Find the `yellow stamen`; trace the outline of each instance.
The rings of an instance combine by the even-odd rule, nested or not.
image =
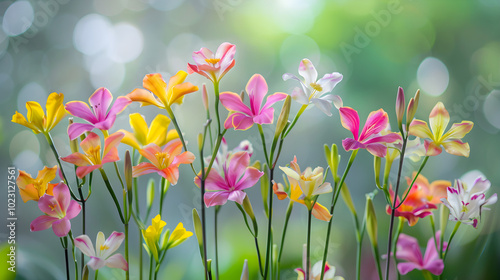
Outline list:
[[[55,211],[55,209],[57,205],[53,204],[49,204],[49,206],[51,210],[51,211]]]
[[[109,246],[103,244],[103,245],[100,246],[100,250],[103,251],[109,249]]]
[[[216,58],[209,58],[204,60],[206,61],[206,62],[210,64],[214,65],[220,61],[220,59]]]
[[[101,164],[101,156],[100,151],[101,153],[101,147],[99,146],[95,146],[97,147],[90,147],[88,151],[87,150],[87,154],[90,159],[95,165],[100,164]]]
[[[170,164],[171,162],[170,157],[171,157],[169,153],[163,152],[159,152],[155,154],[155,155],[157,159],[159,164],[159,168],[162,169],[167,168]]]
[[[323,90],[321,86],[319,84],[315,83],[311,83],[310,86],[315,90],[319,92],[321,92]]]

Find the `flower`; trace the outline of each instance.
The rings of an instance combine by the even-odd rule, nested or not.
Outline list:
[[[470,149],[468,143],[464,143],[460,140],[472,129],[473,125],[472,121],[463,121],[460,123],[454,123],[449,130],[445,134],[445,131],[450,119],[448,111],[445,108],[442,102],[438,102],[429,115],[430,129],[426,122],[418,119],[413,120],[409,128],[409,134],[422,138],[429,138],[424,141],[427,156],[434,156],[439,155],[442,151],[441,144],[447,153],[455,155],[469,157]]]
[[[400,273],[404,275],[415,269],[422,270],[426,270],[435,275],[440,275],[444,268],[444,264],[436,249],[436,244],[440,244],[439,237],[441,232],[437,230],[435,238],[436,242],[433,237],[429,239],[424,256],[422,256],[418,242],[416,238],[404,234],[400,234],[397,244],[396,257],[408,262],[399,262],[397,266]],[[443,242],[443,251],[445,251],[447,247],[447,242]]]
[[[96,240],[96,247],[95,251],[91,239],[86,235],[81,235],[75,238],[74,241],[75,246],[84,254],[90,258],[90,261],[86,264],[93,269],[97,270],[105,266],[112,268],[118,268],[127,271],[128,269],[128,264],[122,255],[119,253],[112,255],[120,246],[125,238],[124,233],[113,231],[111,235],[106,239],[104,234],[100,231],[97,235]]]
[[[61,93],[52,92],[49,96],[46,103],[46,110],[47,114],[45,114],[40,104],[34,101],[30,101],[26,103],[27,113],[27,119],[21,114],[16,111],[12,118],[12,122],[20,124],[31,129],[35,134],[42,133],[46,134],[54,128],[66,114],[63,103],[64,95]]]
[[[459,221],[465,224],[473,225],[476,229],[478,225],[478,218],[480,218],[483,210],[490,210],[482,207],[496,203],[497,199],[497,193],[494,194],[487,199],[485,194],[491,186],[490,181],[478,176],[473,185],[469,190],[466,184],[460,180],[455,180],[455,187],[447,187],[447,198],[442,198],[441,201],[444,205],[450,209],[449,220]]]
[[[193,53],[193,59],[196,65],[190,64],[188,62],[188,66],[187,70],[189,74],[195,73],[195,72],[207,78],[213,82],[218,82],[235,64],[234,56],[236,51],[236,46],[232,44],[225,42],[220,45],[214,55],[209,49],[203,47],[198,51]]]
[[[291,79],[294,79],[300,82],[302,88],[296,87],[293,91],[291,97],[299,103],[304,105],[313,104],[328,116],[332,116],[331,109],[334,96],[332,95],[321,96],[324,94],[332,91],[335,86],[342,80],[343,75],[337,72],[334,72],[330,74],[325,74],[321,79],[317,80],[318,74],[312,62],[308,59],[302,59],[299,65],[298,71],[300,76],[304,77],[303,81],[296,76],[290,73],[285,73],[282,77],[284,81]]]
[[[99,88],[89,97],[89,103],[92,108],[92,111],[87,104],[81,101],[72,101],[67,103],[65,107],[68,112],[72,115],[83,119],[88,122],[87,124],[83,123],[73,123],[68,128],[68,134],[71,140],[75,139],[84,133],[95,128],[105,131],[109,130],[113,125],[116,119],[117,114],[123,111],[131,102],[130,98],[123,96],[119,97],[112,106],[113,97],[107,88]]]
[[[70,220],[76,217],[81,212],[81,206],[75,201],[71,200],[69,189],[64,183],[60,183],[53,188],[53,196],[46,194],[41,197],[38,202],[38,208],[46,215],[41,215],[31,222],[30,227],[31,231],[39,231],[47,229],[51,226],[57,237],[62,237],[67,235],[71,228]]]
[[[229,151],[228,149],[227,142],[223,136],[221,143],[220,148],[216,155],[216,157],[212,165],[212,169],[216,170],[220,175],[224,175],[224,171],[223,167],[226,162],[230,157],[234,153],[243,151],[248,152],[250,157],[252,156],[253,152],[253,147],[251,143],[247,140],[242,140],[238,146]],[[204,158],[206,166],[210,163],[211,159],[211,155]]]
[[[294,202],[297,202],[304,205],[309,208],[310,201],[307,205],[305,201],[306,197],[300,185],[301,183],[304,185],[308,183],[306,177],[301,175],[299,166],[297,163],[297,159],[295,156],[294,159],[290,164],[292,169],[285,167],[280,167],[282,170],[286,168],[288,172],[293,175],[288,177],[289,184],[286,184],[286,189],[281,183],[274,183],[273,189],[279,200],[283,200],[287,197]],[[320,184],[320,185],[317,189],[321,189],[326,192],[330,192],[332,191],[330,183],[321,184],[323,180],[322,168],[318,167],[312,173],[310,168],[306,169],[305,173],[309,172],[309,178],[315,181],[310,183]],[[325,221],[330,221],[331,215],[326,207],[317,202],[313,205],[312,214],[318,219]],[[304,177],[304,179],[294,179],[298,176],[300,178]],[[315,175],[310,174],[316,172]]]
[[[177,132],[174,130],[167,130],[168,126],[170,123],[170,119],[164,115],[158,114],[153,120],[149,128],[144,117],[138,113],[134,113],[129,116],[130,125],[134,133],[131,133],[122,129],[118,131],[124,133],[124,136],[121,142],[130,146],[138,150],[142,149],[149,144],[154,143],[159,146],[162,146],[171,140],[179,137]]]
[[[57,166],[50,168],[45,166],[42,170],[38,171],[37,177],[33,179],[30,174],[20,170],[19,175],[16,181],[23,202],[26,202],[30,200],[38,201],[44,194],[53,195],[53,189],[56,184],[49,183],[55,178],[57,170]]]
[[[447,188],[451,186],[451,182],[444,180],[439,180],[429,183],[428,179],[420,174],[415,181],[413,186],[406,200],[405,199],[405,204],[410,204],[415,205],[423,203],[430,203],[435,205],[441,203],[441,199],[446,197],[446,192]],[[410,185],[412,180],[416,175],[414,171],[411,178],[407,177],[407,184]]]
[[[286,98],[287,94],[283,93],[275,93],[267,97],[266,103],[261,107],[265,95],[267,94],[268,88],[266,81],[261,75],[255,74],[250,79],[246,86],[246,91],[249,97],[250,103],[250,107],[245,106],[239,94],[232,92],[222,92],[220,95],[220,100],[223,106],[230,112],[224,124],[224,128],[227,129],[233,127],[237,130],[246,130],[253,126],[254,123],[261,124],[269,124],[273,122],[274,110],[271,106],[275,103]]]
[[[175,103],[182,104],[184,95],[197,91],[198,87],[188,82],[183,83],[187,76],[186,71],[179,71],[176,75],[172,76],[167,84],[159,73],[151,74],[146,75],[143,80],[143,87],[146,89],[136,89],[126,96],[133,101],[141,102],[141,106],[155,105],[160,108],[170,108]]]
[[[193,235],[193,233],[185,229],[182,222],[180,222],[173,231],[168,238],[168,240],[166,244],[166,248],[169,249],[177,246],[184,242],[186,240]]]
[[[328,264],[328,262],[325,262],[324,272],[323,279],[326,280],[344,280],[344,278],[340,276],[335,276],[336,268]],[[317,261],[310,270],[309,280],[320,280],[321,275],[322,261]],[[307,254],[306,253],[307,248],[304,244],[303,249],[303,265],[302,263],[303,268],[296,268],[295,271],[298,275],[297,280],[305,280],[305,271]]]
[[[180,164],[188,164],[193,162],[195,158],[194,154],[188,151],[182,152],[182,143],[180,139],[174,139],[167,143],[162,149],[157,144],[153,143],[149,144],[143,149],[139,151],[141,155],[148,159],[151,163],[145,162],[141,163],[138,165],[133,167],[133,172],[132,176],[135,177],[155,172],[169,181],[173,185],[177,184],[179,176],[179,172],[178,168]]]
[[[414,162],[419,161],[421,157],[425,155],[425,148],[420,141],[420,138],[416,137],[416,138],[412,140],[408,140],[407,143],[404,158],[408,158]],[[387,143],[387,148],[386,160],[392,163],[395,160],[399,158],[401,153],[402,147],[402,137],[396,141],[392,143]],[[387,130],[383,131],[381,135],[392,133],[388,128]],[[401,133],[396,133],[399,135]]]
[[[84,154],[76,152],[66,157],[61,158],[61,160],[71,163],[77,166],[76,175],[81,179],[94,170],[102,168],[103,164],[110,162],[115,162],[119,160],[117,146],[125,135],[121,132],[116,132],[108,136],[105,140],[104,150],[101,157],[101,141],[99,136],[91,131],[87,136],[80,144],[84,152]]]
[[[346,151],[361,149],[365,149],[373,155],[379,157],[385,157],[387,150],[386,143],[390,143],[395,142],[401,139],[401,136],[396,133],[388,133],[384,135],[379,134],[388,127],[388,117],[386,112],[382,109],[377,110],[370,113],[360,135],[359,134],[359,125],[360,127],[358,112],[349,107],[340,107],[339,109],[342,126],[352,132],[354,138],[347,138],[342,141],[342,145]]]
[[[251,187],[257,183],[257,182],[264,173],[253,167],[249,167],[250,161],[250,155],[246,152],[235,152],[223,166],[224,178],[216,171],[211,169],[205,181],[205,187],[207,191],[204,196],[204,200],[207,207],[218,205],[224,205],[229,200],[242,204],[246,194],[243,190]],[[201,186],[200,173],[195,178],[194,182],[199,187]]]
[[[152,254],[157,262],[159,261],[158,253],[159,247],[159,242],[160,236],[163,230],[163,227],[166,226],[166,222],[162,220],[160,214],[159,214],[154,218],[152,219],[152,223],[146,230],[142,230],[142,234],[150,254]]]

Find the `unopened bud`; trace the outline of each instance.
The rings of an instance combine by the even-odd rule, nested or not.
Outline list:
[[[88,265],[85,265],[82,271],[82,280],[88,280],[89,276],[89,270],[87,266]]]
[[[346,184],[344,182],[343,185],[340,190],[341,190],[341,195],[346,205],[353,214],[354,215],[356,215],[356,211],[348,188]]]
[[[243,205],[242,205],[245,211],[253,221],[255,219],[255,217],[251,203],[248,197],[248,195],[246,195],[243,201]]]
[[[402,88],[403,87],[399,87],[398,90],[396,102],[396,113],[398,125],[400,129],[401,131],[402,129],[402,123],[404,115],[405,107],[405,99],[404,92]]]
[[[124,164],[124,170],[126,185],[128,191],[131,192],[132,186],[132,165],[131,158],[129,150],[126,150]]]
[[[420,91],[418,89],[414,97],[410,101],[407,108],[407,121],[406,123],[407,127],[407,131],[416,113],[418,106]]]
[[[78,140],[76,137],[74,140],[70,140],[70,148],[72,153],[80,152],[79,151],[78,144]],[[73,124],[73,118],[69,118],[69,125]]]
[[[366,198],[366,228],[370,241],[374,247],[378,247],[377,237],[378,239],[377,232],[378,228],[377,227],[377,220],[373,203],[371,195],[367,195]]]
[[[242,102],[244,102],[245,92],[243,89],[240,94],[240,98]]]
[[[443,204],[441,204],[440,209],[440,228],[441,234],[444,234],[447,224],[449,218],[449,214],[450,212],[448,207],[447,207]]]
[[[203,149],[203,134],[201,133],[199,133],[197,139],[199,152],[200,151]]]
[[[381,162],[381,158],[376,156],[374,158],[374,172],[376,184],[378,188],[381,188],[380,183],[380,178]]]
[[[151,178],[148,183],[147,188],[147,206],[149,210],[152,206],[154,200],[155,194],[155,184],[154,179]]]
[[[287,95],[282,107],[277,123],[274,138],[277,139],[282,132],[286,125],[288,121],[291,104],[291,96]]]
[[[261,187],[261,194],[263,202],[265,212],[268,217],[269,215],[268,203],[269,187],[269,174],[267,166],[267,164],[264,164],[263,168],[264,174],[260,179]]]
[[[244,261],[242,272],[241,275],[240,280],[249,280],[249,276],[248,261],[246,258]]]
[[[206,110],[209,110],[209,102],[207,90],[206,85],[207,84],[203,83],[202,88],[202,98],[203,104]]]

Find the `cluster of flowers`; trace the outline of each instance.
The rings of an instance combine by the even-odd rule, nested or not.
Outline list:
[[[194,234],[179,223],[172,232],[163,230],[167,223],[162,220],[162,208],[169,186],[178,184],[180,164],[190,165],[194,175],[194,183],[201,191],[200,212],[193,208],[193,221],[206,279],[212,279],[212,274],[220,275],[217,262],[214,271],[207,255],[206,223],[205,212],[207,207],[215,207],[215,216],[223,204],[234,201],[255,241],[260,276],[264,279],[279,279],[281,260],[289,218],[295,202],[304,205],[308,212],[307,239],[304,249],[302,268],[295,269],[299,279],[342,279],[327,262],[330,233],[336,201],[340,194],[354,217],[358,248],[356,275],[360,277],[360,255],[363,235],[367,232],[373,251],[380,279],[382,275],[378,245],[378,233],[373,198],[379,191],[386,197],[390,223],[385,280],[389,277],[389,266],[391,255],[402,261],[397,264],[398,273],[405,274],[415,269],[421,270],[426,278],[442,274],[446,255],[452,239],[462,222],[477,228],[484,206],[496,203],[497,195],[485,197],[491,183],[481,176],[470,186],[458,179],[453,186],[449,181],[439,180],[431,183],[421,173],[429,158],[440,154],[443,150],[452,155],[469,157],[470,146],[461,140],[474,126],[469,120],[454,124],[446,131],[451,118],[441,101],[430,112],[429,123],[414,118],[420,97],[419,90],[406,106],[403,89],[399,88],[396,100],[396,115],[399,132],[390,131],[388,114],[382,109],[371,112],[361,130],[359,115],[355,109],[344,105],[340,96],[329,94],[344,76],[337,72],[326,74],[320,79],[314,66],[307,58],[301,61],[298,70],[300,77],[286,72],[282,80],[296,80],[300,84],[289,94],[279,92],[269,95],[266,80],[259,74],[252,75],[245,88],[249,106],[244,103],[244,94],[219,90],[220,81],[235,64],[236,46],[225,42],[214,53],[205,48],[193,53],[194,64],[188,64],[187,72],[180,71],[166,82],[160,74],[147,74],[143,80],[143,87],[115,100],[107,89],[99,88],[89,97],[89,104],[81,101],[71,101],[63,104],[63,94],[53,93],[48,96],[45,110],[36,102],[27,102],[27,118],[16,111],[11,121],[29,127],[35,134],[43,134],[57,159],[58,165],[43,168],[35,178],[23,171],[18,172],[17,184],[23,201],[35,200],[43,214],[31,223],[31,232],[51,228],[60,239],[67,255],[68,238],[72,241],[75,279],[88,279],[88,267],[95,270],[96,279],[99,269],[105,266],[122,269],[129,279],[128,233],[131,216],[141,233],[140,240],[150,258],[150,275],[156,277],[168,249],[178,246]],[[342,146],[350,155],[344,173],[338,174],[340,159],[337,145],[325,146],[326,159],[333,181],[327,183],[327,174],[322,167],[301,169],[296,156],[287,166],[278,166],[286,179],[282,184],[274,180],[274,174],[285,140],[308,106],[314,106],[330,117],[334,106],[338,111],[342,126],[353,134],[342,141]],[[84,211],[90,197],[94,171],[99,171],[124,226],[124,233],[115,231],[106,239],[102,232],[97,233],[96,248],[85,233],[86,220],[82,218],[83,234],[73,238],[70,221]],[[203,84],[202,99],[208,117],[203,132],[198,135],[199,171],[193,164],[196,158],[193,152],[189,151],[172,107],[181,105],[186,94],[198,91],[198,87],[186,81],[188,74],[198,73],[213,83],[215,104],[210,108],[207,88]],[[346,183],[346,178],[359,150],[366,150],[374,156],[376,190],[368,194],[364,218],[360,222]],[[264,162],[252,161],[253,150],[251,142],[245,141],[230,151],[224,136],[228,130],[247,130],[254,125],[258,127],[262,141]],[[268,227],[264,257],[260,253],[258,237],[259,225],[245,190],[260,182]],[[133,102],[138,102],[143,106],[154,106],[166,111],[167,115],[158,114],[149,125],[141,114],[135,113],[129,115],[132,132],[113,128],[117,115]],[[311,216],[328,223],[323,258],[311,267],[310,256]],[[290,199],[277,257],[273,252],[272,236],[273,200],[274,194],[279,200]],[[70,122],[68,133],[72,154],[60,157],[49,132],[68,114],[86,122]],[[423,258],[416,238],[402,234],[405,219],[411,227],[429,215],[434,236],[429,241]],[[406,157],[422,164],[407,180],[408,188],[400,199],[398,195],[401,178],[398,174],[394,191],[389,178],[393,162],[399,159],[399,175]],[[154,180],[150,180],[146,191],[138,189],[138,177],[152,173],[159,175],[159,214],[146,226],[155,195]],[[277,122],[272,144],[268,145],[262,126],[272,124],[274,120],[274,104],[284,100]],[[120,203],[104,168],[112,162],[123,192],[123,202]],[[120,157],[117,147],[120,143],[130,146],[132,152],[125,152],[123,176],[117,165]],[[60,159],[75,166],[75,179],[72,188]],[[447,222],[444,217],[457,222],[447,242],[443,241]],[[333,192],[329,209],[317,202],[318,196]],[[139,196],[142,192],[147,194],[145,216],[139,212]],[[441,204],[440,230],[436,231],[433,212]],[[81,256],[82,274],[78,273],[78,259],[73,252],[76,246],[88,259]],[[300,104],[300,108],[290,122],[291,99]],[[226,120],[221,122],[219,104],[229,111]],[[125,241],[125,256],[113,254]],[[394,217],[399,217],[399,226],[393,236]],[[242,279],[249,278],[248,266],[245,262]],[[204,156],[206,141],[210,143],[209,156]],[[381,160],[385,158],[385,167],[381,177]],[[51,184],[59,170],[59,182]],[[142,250],[139,274],[142,280]],[[98,131],[102,132],[104,147],[101,141]],[[168,129],[171,122],[176,129]]]

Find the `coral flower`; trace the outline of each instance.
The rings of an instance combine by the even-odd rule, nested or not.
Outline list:
[[[169,181],[173,185],[177,184],[179,176],[179,171],[178,169],[180,164],[188,164],[193,162],[195,158],[194,154],[188,151],[182,152],[182,143],[180,139],[174,139],[166,144],[163,149],[154,143],[148,145],[143,149],[139,151],[141,155],[148,159],[151,163],[145,162],[141,163],[138,165],[133,167],[133,177],[137,177],[143,175],[155,172]]]
[[[404,234],[400,234],[397,244],[396,258],[404,260],[408,262],[399,262],[397,266],[400,273],[404,275],[415,269],[422,270],[426,270],[435,275],[440,275],[445,267],[443,261],[439,256],[439,254],[436,249],[436,244],[440,244],[439,237],[441,231],[437,231],[435,237],[437,242],[435,242],[434,238],[430,238],[427,244],[425,254],[423,257],[417,240],[413,237]],[[447,247],[447,242],[443,242],[443,251],[445,251]]]
[[[34,101],[30,101],[26,103],[27,113],[27,119],[21,114],[16,111],[12,118],[12,122],[20,124],[31,129],[35,134],[42,133],[46,134],[54,128],[66,114],[63,103],[64,95],[61,93],[59,94],[55,92],[50,94],[47,100],[46,105],[46,110],[47,114],[45,114],[40,104]]]
[[[379,157],[385,157],[387,150],[386,143],[392,143],[401,140],[401,136],[396,133],[388,133],[384,135],[379,134],[388,127],[388,117],[386,112],[382,109],[377,110],[370,113],[360,135],[359,134],[360,123],[357,111],[349,107],[341,107],[339,109],[342,126],[352,132],[354,138],[347,138],[342,141],[342,145],[346,151],[361,149],[366,149],[373,155]]]
[[[81,206],[75,201],[71,200],[69,189],[64,183],[60,183],[53,188],[53,196],[46,194],[39,199],[38,204],[40,210],[46,214],[38,217],[32,221],[30,227],[31,231],[40,231],[52,227],[54,232],[59,238],[67,235],[71,228],[70,220],[76,217],[81,212]]]
[[[19,189],[21,197],[24,203],[30,200],[38,201],[44,194],[53,195],[53,189],[56,184],[49,183],[56,177],[57,165],[51,168],[45,167],[42,170],[38,171],[37,178],[33,179],[30,174],[20,170],[16,183]]]
[[[268,87],[264,78],[260,74],[255,74],[250,79],[246,86],[246,91],[249,97],[250,103],[250,107],[246,106],[243,102],[239,94],[232,92],[224,92],[220,94],[220,100],[223,106],[230,112],[224,124],[224,128],[227,129],[233,127],[237,130],[246,130],[253,126],[254,123],[261,124],[269,124],[273,122],[274,110],[271,106],[275,103],[286,98],[287,94],[283,93],[275,93],[267,97],[266,103],[262,104],[264,98],[268,91]]]
[[[101,157],[101,141],[99,136],[91,131],[87,136],[80,144],[84,152],[85,153],[76,152],[66,157],[61,158],[61,160],[71,163],[77,166],[76,175],[80,178],[82,178],[94,170],[102,168],[103,164],[111,162],[115,162],[119,160],[117,147],[124,136],[124,134],[120,132],[113,133],[106,138],[103,152]]]
[[[426,156],[432,156],[439,155],[442,151],[441,144],[447,153],[455,155],[469,157],[470,149],[468,143],[464,143],[460,140],[472,129],[473,123],[469,121],[463,121],[460,123],[453,124],[449,130],[445,132],[450,119],[449,113],[445,108],[442,102],[438,102],[429,115],[430,128],[426,122],[421,120],[413,120],[409,128],[409,134],[422,138],[427,138],[431,140],[425,140]]]
[[[112,255],[121,245],[125,237],[126,236],[122,233],[114,231],[106,240],[103,232],[98,232],[96,240],[96,246],[95,251],[91,239],[86,235],[77,236],[74,240],[75,246],[84,254],[90,258],[90,261],[86,264],[93,269],[97,270],[105,266],[112,268],[118,268],[127,271],[128,269],[128,263],[120,253]]]
[[[232,44],[225,42],[220,45],[217,50],[215,54],[208,49],[203,47],[199,51],[193,52],[193,59],[196,65],[190,64],[188,62],[188,67],[187,69],[189,74],[195,73],[195,72],[207,78],[213,82],[218,82],[235,64],[234,56],[236,51],[236,46]]]
[[[168,109],[175,103],[182,104],[184,95],[197,91],[198,87],[188,82],[184,82],[187,76],[186,71],[179,71],[178,73],[170,78],[168,84],[163,79],[160,73],[146,75],[143,80],[143,87],[146,89],[136,89],[126,96],[133,101],[140,102],[142,106],[154,105],[160,108]]]
[[[467,185],[460,180],[456,180],[455,187],[447,187],[447,198],[442,198],[441,200],[445,206],[449,208],[450,210],[449,220],[459,221],[465,224],[471,225],[476,229],[478,225],[478,218],[480,218],[483,210],[489,210],[483,207],[489,205],[496,203],[497,199],[497,195],[496,193],[487,199],[485,194],[491,186],[490,181],[479,176],[475,181],[473,186],[469,189]]]
[[[250,155],[246,152],[236,152],[223,164],[224,178],[215,170],[211,169],[205,181],[205,185],[207,192],[205,193],[204,200],[207,207],[224,204],[229,200],[242,204],[246,194],[243,190],[251,187],[257,183],[260,178],[264,173],[253,167],[249,167],[250,161]],[[195,177],[195,183],[199,188],[201,185],[200,178],[201,174]]]
[[[65,109],[72,115],[83,119],[89,123],[72,123],[68,128],[68,134],[71,140],[73,140],[86,132],[90,131],[95,128],[99,129],[103,131],[108,131],[113,125],[116,119],[117,114],[123,111],[132,101],[127,97],[121,96],[111,105],[113,97],[107,88],[99,88],[89,97],[89,103],[92,108],[92,111],[87,104],[81,101],[72,101],[67,103]]]
[[[429,183],[428,179],[422,175],[419,174],[406,200],[405,199],[405,204],[410,204],[415,205],[425,203],[437,204],[441,203],[441,198],[446,198],[446,194],[447,188],[451,186],[451,182],[444,180],[439,180]],[[416,173],[414,171],[411,178],[407,177],[407,184],[410,185],[412,180],[415,177]]]
[[[414,194],[419,191],[414,187],[410,192],[406,200],[395,211],[395,216],[405,218],[408,222],[409,226],[414,226],[418,222],[419,218],[423,218],[427,216],[432,214],[432,210],[438,207],[434,204],[430,203],[427,201],[420,201],[420,199],[415,197],[418,195]],[[389,191],[391,199],[391,206],[387,205],[386,207],[386,211],[390,216],[391,212],[391,208],[394,195],[394,191],[390,187]],[[400,205],[400,200],[399,195],[396,199],[396,205]]]
[[[163,115],[159,114],[155,117],[151,123],[149,128],[144,117],[138,113],[134,113],[129,116],[130,125],[134,133],[132,133],[122,129],[118,131],[124,133],[124,138],[120,141],[138,150],[142,149],[149,144],[154,143],[159,146],[163,146],[169,141],[179,137],[177,132],[174,130],[166,130],[171,122],[169,118]]]
[[[298,69],[299,75],[303,77],[303,81],[296,76],[290,73],[285,73],[282,77],[284,81],[291,79],[294,79],[300,82],[301,88],[295,88],[291,97],[299,103],[304,105],[313,104],[328,116],[332,116],[331,110],[334,99],[334,95],[328,95],[322,96],[326,93],[331,92],[336,85],[342,80],[343,75],[337,72],[334,72],[330,74],[325,74],[321,79],[317,80],[318,74],[312,62],[308,59],[302,59]]]

